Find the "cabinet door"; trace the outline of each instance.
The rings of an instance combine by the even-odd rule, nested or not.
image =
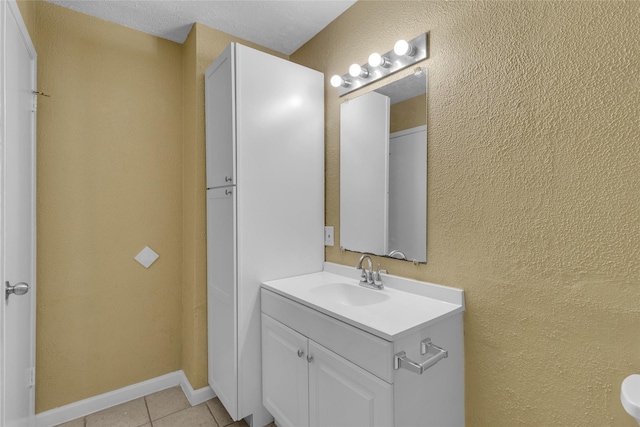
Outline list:
[[[231,416],[237,420],[238,368],[237,317],[236,308],[237,302],[236,275],[235,218],[234,207],[235,187],[211,189],[207,191],[207,267],[208,339],[208,375],[209,383]]]
[[[279,427],[303,427],[308,426],[308,369],[306,357],[307,353],[307,338],[268,316],[262,313],[262,372],[263,404],[276,420]]]
[[[208,69],[205,78],[206,104],[205,108],[206,120],[206,187],[211,188],[235,184],[235,156],[234,152],[235,134],[235,87],[234,76],[235,72],[234,53],[234,45],[230,44]]]
[[[309,368],[309,411],[311,427],[387,427],[393,425],[393,390],[392,385],[385,382],[343,358],[310,340],[309,345],[309,354],[312,358]]]

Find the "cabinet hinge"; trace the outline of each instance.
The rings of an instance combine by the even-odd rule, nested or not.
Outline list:
[[[28,369],[28,386],[30,387],[34,387],[35,385],[35,367],[31,367],[33,368]]]

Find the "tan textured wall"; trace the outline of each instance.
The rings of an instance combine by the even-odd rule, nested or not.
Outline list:
[[[180,45],[43,2],[37,2],[36,19],[39,88],[52,97],[39,99],[38,124],[37,215],[38,237],[37,375],[36,394],[38,412],[50,409],[178,370],[181,366],[181,307],[182,163],[181,140],[182,118],[182,50]],[[161,255],[148,270],[139,265],[133,258],[147,244]]]
[[[28,31],[33,43],[35,44],[35,27],[36,5],[36,0],[17,0],[17,4]]]
[[[640,372],[640,175],[638,168],[640,132],[640,2],[378,2],[360,1],[292,56],[293,60],[324,72],[327,77],[344,73],[352,62],[365,63],[370,52],[390,50],[397,38],[411,38],[422,32],[430,32],[428,111],[428,264],[420,266],[382,258],[381,265],[396,274],[464,289],[466,294],[465,332],[466,424],[473,427],[552,426],[635,426],[620,404],[620,383],[628,374]],[[354,266],[358,254],[339,252],[339,99],[335,90],[326,84],[326,223],[336,227],[336,245],[326,251],[326,260]]]
[[[426,125],[427,111],[427,103],[426,94],[423,94],[392,105],[390,109],[390,133],[391,133]]]
[[[182,369],[195,387],[201,386],[206,383],[206,376],[195,374],[202,371],[202,353],[206,353],[206,347],[202,349],[201,340],[196,340],[196,331],[206,327],[206,286],[204,294],[196,295],[195,289],[197,267],[201,259],[196,242],[204,238],[200,233],[196,234],[196,219],[200,219],[196,214],[198,203],[195,195],[198,189],[198,183],[196,179],[199,161],[196,157],[198,140],[196,136],[199,132],[197,127],[196,56],[196,26],[191,31],[183,46],[183,208],[183,232],[182,237],[183,247],[182,292],[182,347],[181,351]]]
[[[196,389],[207,385],[207,328],[206,283],[206,226],[205,125],[204,72],[230,42],[237,42],[288,59],[288,57],[200,24],[195,24],[184,46],[185,111],[184,146],[184,208],[183,242],[184,252],[183,283],[183,345],[182,352],[183,368],[192,385]]]

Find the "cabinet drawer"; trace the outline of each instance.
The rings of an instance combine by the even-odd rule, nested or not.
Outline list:
[[[389,383],[393,383],[393,344],[389,342],[308,307],[263,288],[261,292],[261,311],[294,330],[327,348]]]

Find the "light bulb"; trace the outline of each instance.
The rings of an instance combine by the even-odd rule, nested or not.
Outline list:
[[[395,43],[394,48],[394,53],[399,56],[403,56],[404,55],[409,56],[413,56],[415,53],[415,47],[411,45],[405,40],[400,40]]]
[[[330,80],[330,84],[334,87],[347,86],[351,83],[342,78],[341,76],[337,75],[333,75]]]
[[[384,57],[377,53],[373,53],[369,56],[368,60],[368,64],[373,68],[377,67],[381,67],[380,66],[385,68],[389,66],[390,64],[388,58]]]
[[[360,77],[364,78],[368,76],[370,74],[369,73],[367,69],[362,67],[358,64],[352,64],[349,69],[349,74],[353,77]]]

